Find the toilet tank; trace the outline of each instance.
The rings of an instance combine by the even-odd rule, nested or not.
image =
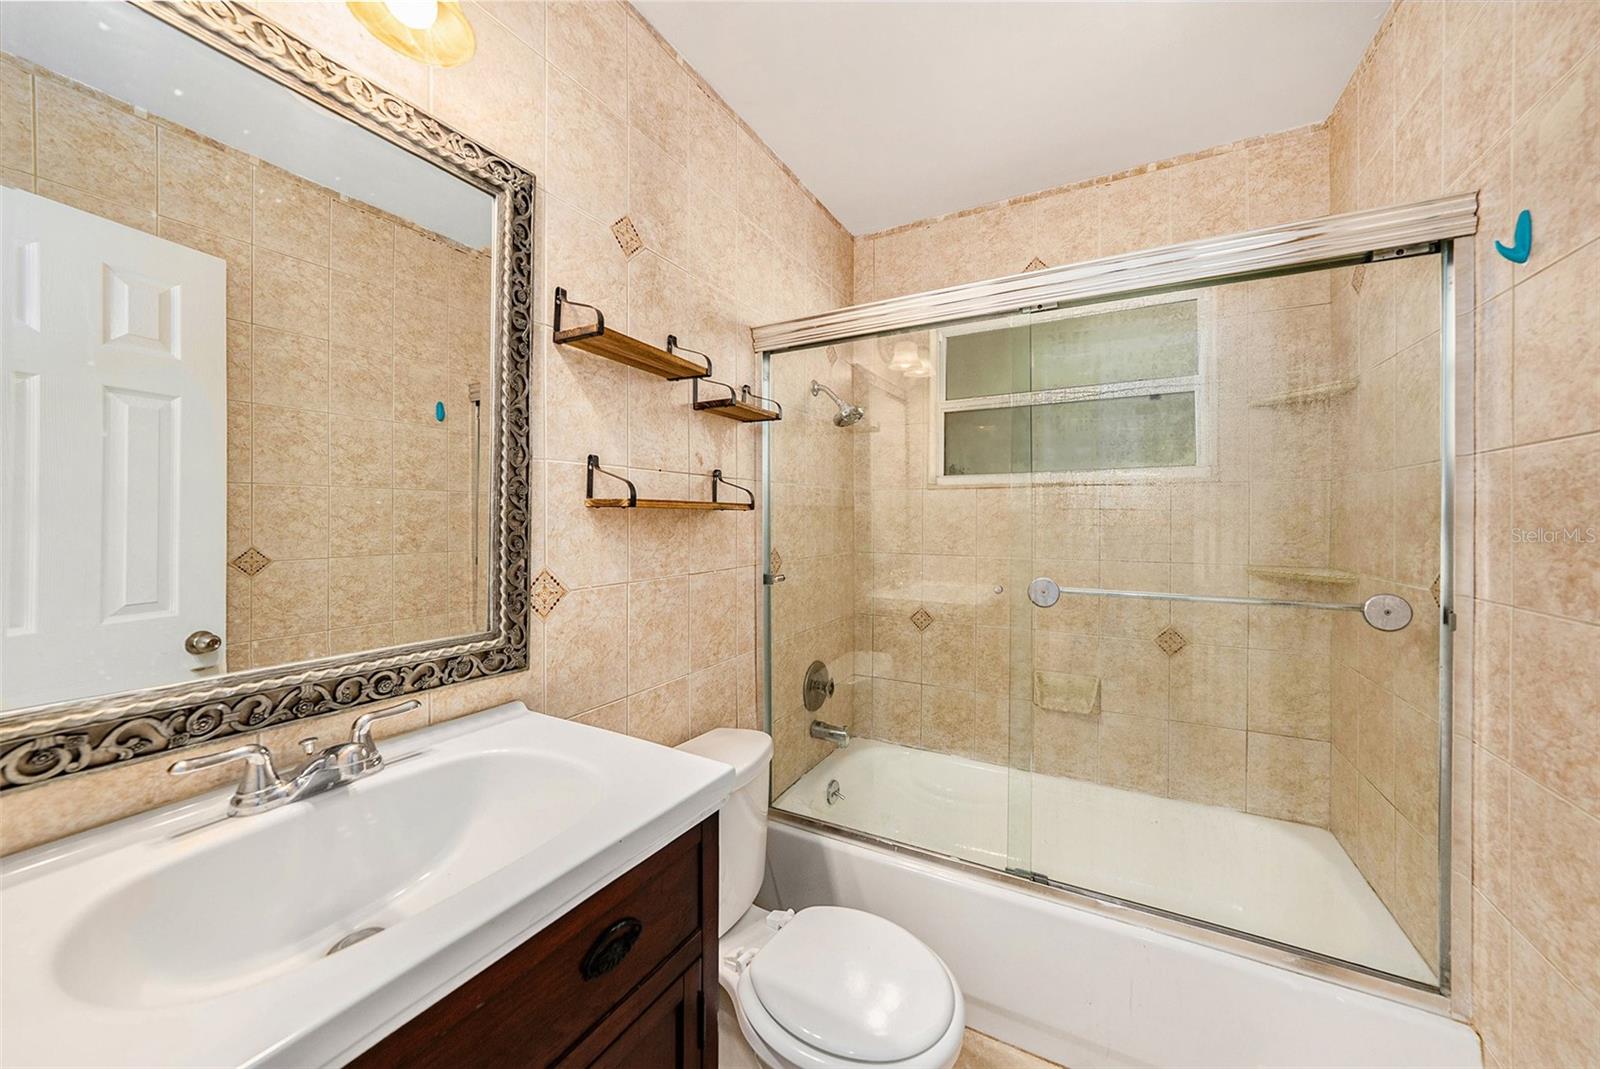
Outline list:
[[[730,929],[753,904],[764,876],[772,739],[765,732],[720,727],[681,744],[679,749],[733,766],[736,774],[733,792],[720,811],[719,828],[719,937]]]

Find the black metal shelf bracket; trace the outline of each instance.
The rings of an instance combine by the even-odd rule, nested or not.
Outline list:
[[[747,497],[750,508],[754,509],[755,499],[752,491],[745,487],[729,481],[723,477],[722,469],[718,468],[711,473],[712,482],[711,499],[713,503],[720,503],[718,496],[718,488],[725,485],[741,492]]]
[[[597,306],[571,300],[563,287],[556,287],[554,292],[553,327],[553,340],[561,344],[584,338],[602,335],[605,331],[605,323],[603,313]],[[595,314],[595,323],[591,326],[581,326],[563,330],[562,324],[563,308],[568,305],[588,309]]]
[[[713,370],[710,366],[710,358],[701,350],[679,345],[677,334],[667,334],[667,352],[675,356],[685,351],[700,358],[706,362],[706,369],[698,374],[687,374],[681,378],[666,380],[670,382],[682,382],[684,377],[692,382],[698,382]]]
[[[628,508],[636,507],[638,498],[636,487],[632,481],[622,476],[600,467],[598,455],[590,454],[587,458],[586,489],[586,498],[591,499],[595,498],[594,485],[594,477],[597,472],[624,483],[628,489]]]
[[[757,407],[765,407],[775,411],[780,419],[782,418],[783,410],[780,402],[775,399],[755,394],[749,385],[742,385],[741,390],[741,396],[746,403],[753,401],[759,403]]]
[[[706,364],[706,373],[692,380],[692,405],[698,409],[700,402],[700,384],[702,380],[728,390],[730,402],[737,396],[733,386],[713,378],[715,366],[707,353],[679,346],[675,335],[669,335],[667,348],[670,353],[686,352],[702,358]]]

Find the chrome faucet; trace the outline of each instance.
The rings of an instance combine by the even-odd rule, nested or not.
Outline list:
[[[809,733],[812,738],[828,741],[840,747],[849,746],[850,736],[848,728],[832,724],[819,720],[814,720],[810,726]]]
[[[384,768],[384,761],[371,736],[372,727],[377,721],[418,709],[421,703],[414,700],[360,715],[353,724],[351,741],[331,746],[309,758],[305,763],[283,776],[277,771],[270,750],[258,743],[249,743],[213,755],[179,760],[169,767],[170,774],[182,775],[212,768],[235,761],[246,762],[245,774],[228,803],[227,816],[246,816],[266,812],[290,803],[315,796],[374,774]],[[306,740],[307,752],[311,753],[315,740]]]

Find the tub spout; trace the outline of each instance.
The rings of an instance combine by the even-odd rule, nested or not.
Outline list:
[[[845,727],[832,724],[819,720],[814,720],[810,727],[809,733],[811,737],[831,742],[840,747],[848,746],[850,741],[849,730]]]

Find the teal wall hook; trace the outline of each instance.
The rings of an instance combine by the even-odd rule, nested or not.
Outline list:
[[[1499,241],[1495,241],[1495,247],[1499,254],[1512,263],[1521,264],[1526,262],[1531,254],[1532,242],[1532,229],[1531,214],[1529,210],[1524,209],[1517,217],[1513,244],[1509,247]]]
[[[445,421],[446,417],[446,413],[445,406],[443,401],[437,401],[434,412],[436,421],[441,422]]]

